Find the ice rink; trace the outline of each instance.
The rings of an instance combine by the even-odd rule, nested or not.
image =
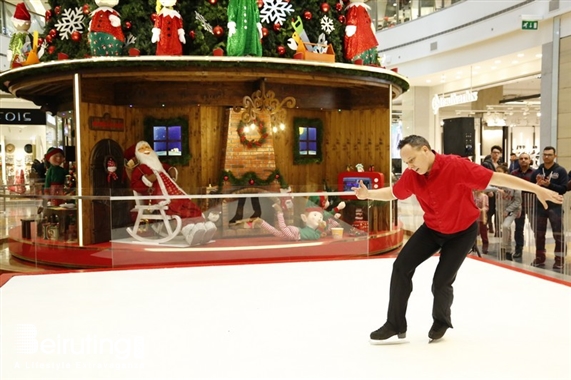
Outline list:
[[[402,379],[571,379],[571,287],[469,258],[460,270],[455,286],[455,301],[452,309],[454,326],[441,341],[428,344],[427,334],[431,324],[431,279],[438,258],[434,257],[419,267],[414,278],[414,289],[409,303],[407,338],[394,344],[374,345],[369,344],[369,333],[384,324],[388,297],[388,285],[393,259],[388,258],[292,263],[114,271],[15,276],[0,289],[2,338],[1,379],[128,379]]]

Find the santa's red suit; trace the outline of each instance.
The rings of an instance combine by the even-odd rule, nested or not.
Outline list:
[[[368,6],[359,2],[349,4],[346,13],[346,26],[356,26],[356,31],[352,36],[345,35],[344,40],[345,58],[352,61],[354,58],[371,49],[376,49],[378,42],[374,33],[371,27],[372,22],[367,9]]]
[[[89,30],[92,32],[100,32],[109,34],[115,37],[117,40],[124,41],[125,39],[121,26],[113,26],[111,22],[111,16],[120,17],[119,13],[112,8],[108,7],[101,7],[93,12]]]
[[[170,165],[163,163],[164,170],[160,172],[155,172],[148,166],[144,164],[139,164],[133,171],[131,175],[131,186],[133,190],[145,195],[187,195],[167,173]],[[189,198],[182,199],[171,199],[166,213],[170,215],[179,215],[182,219],[199,218],[194,221],[204,221],[201,209],[193,202]],[[149,176],[153,174],[157,175],[157,180],[151,183],[143,176]],[[151,203],[158,203],[160,199],[152,199]]]
[[[176,11],[168,8],[163,8],[160,12],[155,21],[153,30],[153,34],[158,34],[159,38],[157,42],[156,55],[182,55],[182,43],[181,39],[184,39],[184,31],[180,14]],[[183,32],[182,38],[179,31]]]

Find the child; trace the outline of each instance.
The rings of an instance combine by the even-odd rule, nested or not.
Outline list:
[[[475,191],[474,195],[476,206],[480,209],[479,226],[479,231],[482,242],[482,250],[484,254],[488,254],[488,247],[489,243],[487,229],[487,214],[489,207],[488,200],[488,196],[485,192],[480,190],[481,191]]]

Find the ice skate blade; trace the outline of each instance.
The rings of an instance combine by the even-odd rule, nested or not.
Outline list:
[[[430,339],[429,337],[429,342],[428,342],[429,344],[434,343],[438,343],[436,342],[442,341],[443,338]]]

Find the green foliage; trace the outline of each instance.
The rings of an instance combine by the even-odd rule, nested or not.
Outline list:
[[[288,47],[288,40],[292,37],[294,30],[291,22],[299,16],[302,21],[306,33],[311,43],[317,43],[321,33],[326,33],[326,39],[332,46],[335,53],[337,62],[347,62],[343,57],[344,24],[339,21],[340,16],[344,16],[345,8],[340,11],[336,9],[337,0],[289,0],[295,12],[289,14],[281,27],[268,23],[261,24],[267,31],[267,35],[262,41],[264,57],[280,57],[278,50],[279,46],[285,48],[284,58],[292,58],[296,52]],[[213,49],[226,46],[227,32],[227,8],[229,0],[218,0],[215,5],[206,0],[193,0],[191,1],[179,1],[175,8],[181,14],[186,38],[183,55],[212,55]],[[135,37],[135,43],[125,46],[125,56],[131,46],[139,49],[141,55],[154,55],[156,47],[151,42],[153,23],[153,16],[156,12],[156,0],[122,0],[115,8],[120,14],[126,39],[131,35]],[[69,39],[53,38],[53,54],[46,53],[42,60],[55,60],[59,52],[65,53],[71,58],[83,58],[90,55],[88,43],[88,25],[91,18],[87,15],[84,22],[84,28],[80,43]],[[54,10],[57,5],[63,10],[69,8],[82,7],[87,4],[91,12],[98,7],[93,0],[48,0],[53,15],[46,23],[43,38],[52,30],[63,14],[56,15]],[[197,14],[202,16],[212,28],[219,26],[223,31],[221,36],[217,37],[205,28],[203,23],[198,19]],[[323,16],[329,17],[333,23],[334,30],[329,34],[321,30],[321,20]],[[323,12],[322,7],[325,3],[329,5],[329,12]],[[312,15],[309,20],[305,18],[305,11]]]
[[[265,179],[258,177],[255,172],[247,172],[241,177],[235,177],[231,171],[222,171],[220,176],[218,185],[221,190],[225,182],[230,184],[233,186],[269,186],[276,181],[280,184],[280,188],[287,188],[288,185],[284,178],[281,176],[280,171],[276,169],[268,175]]]

